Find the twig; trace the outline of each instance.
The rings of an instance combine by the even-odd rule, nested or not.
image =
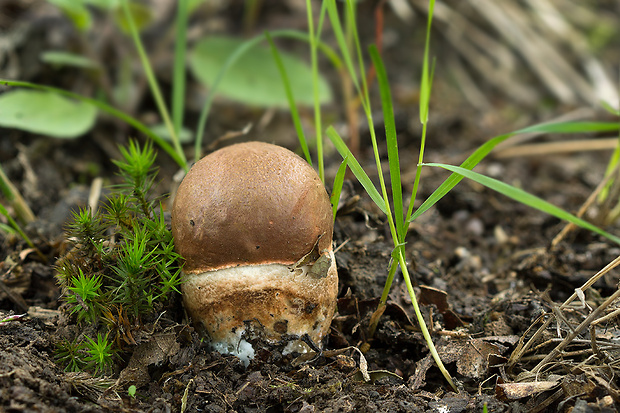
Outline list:
[[[508,369],[509,370],[520,360],[523,355],[538,339],[547,328],[554,318],[548,317],[543,324],[524,345],[522,341],[530,330],[544,315],[537,319],[535,323],[524,333],[519,343],[511,355],[507,363]],[[584,292],[603,276],[620,264],[620,256],[619,256],[593,276],[579,288],[583,292]],[[561,310],[565,308],[579,296],[575,291],[559,308]]]
[[[618,290],[593,311],[574,331],[568,334],[566,338],[543,359],[532,371],[533,373],[537,373],[548,363],[552,360],[579,334],[601,315],[602,312],[613,302],[620,297],[620,288]]]

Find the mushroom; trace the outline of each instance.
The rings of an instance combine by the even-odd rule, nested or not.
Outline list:
[[[213,348],[223,353],[236,354],[247,364],[255,353],[245,336],[256,331],[268,341],[274,342],[293,337],[289,350],[304,351],[308,348],[300,339],[307,335],[318,346],[327,334],[335,310],[338,280],[332,244],[333,219],[331,205],[324,186],[313,168],[301,158],[285,148],[261,142],[248,142],[223,148],[203,158],[192,167],[178,188],[172,210],[172,231],[177,251],[185,260],[183,270],[185,278],[182,288],[184,306],[194,322],[210,337]]]

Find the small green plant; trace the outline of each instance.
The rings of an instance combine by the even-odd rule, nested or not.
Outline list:
[[[130,385],[127,391],[129,396],[133,398],[135,398],[137,389],[135,385]]]
[[[86,354],[84,350],[84,343],[76,339],[72,340],[64,339],[56,344],[55,357],[56,362],[64,366],[64,370],[67,372],[77,372],[85,370],[87,365],[86,359]]]
[[[97,375],[107,373],[113,371],[117,350],[109,340],[107,334],[97,333],[96,340],[86,335],[81,339],[63,340],[56,344],[55,358],[56,362],[65,366],[64,370],[72,372],[86,371],[90,371]]]
[[[172,236],[166,225],[162,208],[151,194],[158,170],[153,166],[156,159],[152,144],[148,143],[142,147],[132,140],[127,148],[120,149],[124,159],[116,161],[122,182],[109,198],[103,211],[93,212],[88,209],[83,209],[75,213],[73,220],[68,226],[68,234],[75,247],[57,263],[57,278],[64,292],[63,296],[70,315],[75,315],[78,323],[88,323],[96,329],[96,338],[86,337],[76,342],[62,342],[59,346],[60,361],[71,370],[87,368],[98,374],[109,372],[114,362],[114,355],[126,345],[134,344],[133,331],[140,329],[144,323],[153,321],[179,293],[179,286],[182,280],[178,254],[174,252]]]
[[[98,300],[100,291],[102,284],[100,275],[95,275],[89,278],[84,275],[81,268],[78,268],[78,277],[72,276],[70,280],[70,284],[66,287],[71,293],[66,296],[66,302],[73,305],[71,314],[78,313],[78,321],[86,320],[90,322],[95,322],[100,313],[102,304]]]
[[[85,348],[87,355],[85,360],[89,369],[94,371],[96,373],[94,374],[111,372],[114,366],[115,350],[112,342],[108,341],[108,336],[98,332],[96,340],[86,336]]]

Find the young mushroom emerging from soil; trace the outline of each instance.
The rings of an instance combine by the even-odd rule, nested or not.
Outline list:
[[[254,355],[253,347],[244,339],[250,328],[272,343],[288,337],[300,338],[307,334],[312,341],[319,345],[328,332],[335,309],[338,280],[332,244],[333,223],[331,206],[325,188],[315,171],[301,158],[283,147],[259,142],[250,142],[230,146],[212,153],[195,164],[181,183],[175,198],[172,213],[172,230],[177,250],[185,260],[184,271],[186,277],[182,290],[185,308],[196,324],[203,327],[216,350],[237,355],[247,363]],[[297,339],[290,349],[303,351],[305,345]]]

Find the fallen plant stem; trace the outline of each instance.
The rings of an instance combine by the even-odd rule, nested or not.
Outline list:
[[[615,149],[618,145],[618,138],[603,138],[599,139],[593,139],[573,140],[556,142],[533,144],[514,146],[496,151],[495,158],[507,158],[531,156],[542,156],[551,154],[555,154],[571,152],[576,152],[597,151]]]

